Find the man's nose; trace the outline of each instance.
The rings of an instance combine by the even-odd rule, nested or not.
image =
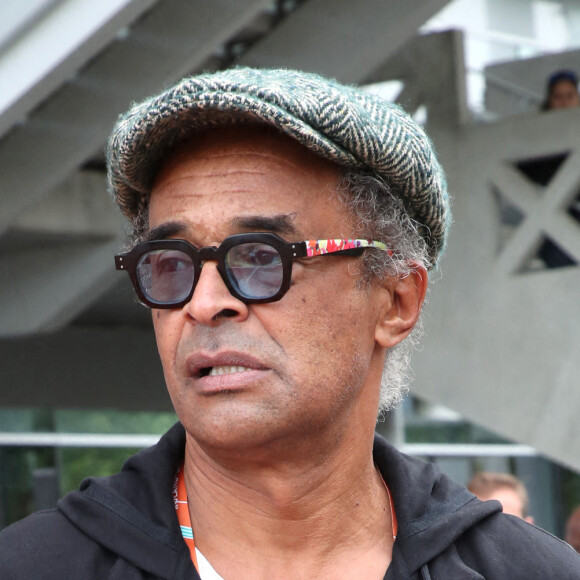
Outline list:
[[[232,295],[225,284],[217,268],[217,262],[211,260],[204,263],[197,283],[190,301],[183,307],[189,316],[199,323],[208,326],[217,326],[224,318],[235,318],[241,321],[248,317],[248,305]]]

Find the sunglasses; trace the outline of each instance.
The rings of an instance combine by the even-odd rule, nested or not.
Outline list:
[[[177,239],[156,240],[139,243],[130,251],[115,256],[116,270],[127,270],[140,302],[149,307],[160,309],[180,308],[190,301],[205,261],[217,261],[217,270],[231,294],[246,304],[267,303],[280,300],[290,287],[293,260],[332,254],[360,256],[365,249],[372,248],[392,252],[384,243],[370,240],[350,239],[309,240],[289,244],[273,233],[242,233],[225,238],[219,247],[212,246],[197,248],[185,240]]]

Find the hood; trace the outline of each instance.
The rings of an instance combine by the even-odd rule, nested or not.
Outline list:
[[[183,459],[185,436],[183,427],[178,423],[160,439],[156,445],[136,454],[125,463],[120,473],[106,478],[90,478],[83,481],[78,491],[72,492],[59,501],[58,508],[67,519],[98,544],[143,570],[162,578],[187,577],[182,574],[188,567],[187,578],[198,578],[191,561],[188,549],[183,542],[173,502],[173,485],[176,472]]]
[[[492,515],[502,511],[501,503],[494,501],[481,502],[465,488],[451,480],[434,465],[406,456],[398,451],[381,437],[376,434],[373,454],[374,460],[391,492],[398,523],[398,532],[393,551],[393,561],[397,552],[404,560],[408,573],[412,574],[450,548],[454,542],[468,530]]]

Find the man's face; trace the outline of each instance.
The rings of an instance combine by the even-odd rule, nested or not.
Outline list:
[[[294,261],[291,288],[278,303],[247,305],[230,295],[213,262],[206,262],[191,301],[180,309],[152,311],[157,343],[169,392],[177,413],[188,432],[200,445],[237,449],[285,440],[309,440],[315,434],[336,438],[353,429],[373,430],[384,352],[375,342],[375,325],[381,305],[389,298],[389,292],[377,285],[362,289],[357,283],[361,259],[344,256],[329,256]],[[150,203],[150,230],[161,231],[159,227],[174,224],[164,235],[185,239],[197,247],[218,245],[229,235],[246,232],[271,231],[290,242],[317,239],[356,237],[352,217],[341,205],[334,192],[339,170],[332,164],[314,156],[289,139],[260,129],[232,129],[214,130],[196,144],[182,147],[164,166],[155,180]]]
[[[523,519],[523,508],[521,500],[516,492],[513,489],[507,488],[499,488],[493,493],[492,498],[498,500],[502,504],[504,513],[516,516]]]
[[[530,516],[524,516],[524,508],[521,497],[519,495],[515,490],[509,487],[499,487],[493,491],[493,493],[488,496],[479,496],[480,499],[485,500],[494,499],[500,501],[503,507],[503,512],[510,515],[513,515],[531,523],[533,523],[533,518]]]
[[[571,531],[570,535],[566,539],[567,543],[569,543],[580,555],[580,526],[577,527],[577,528]]]
[[[571,545],[579,554],[580,552],[580,510],[578,507],[567,521],[566,530],[565,541]]]

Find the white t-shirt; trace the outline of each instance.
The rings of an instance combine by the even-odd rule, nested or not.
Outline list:
[[[203,580],[224,580],[223,577],[218,574],[209,562],[197,548],[195,548],[200,578]]]

